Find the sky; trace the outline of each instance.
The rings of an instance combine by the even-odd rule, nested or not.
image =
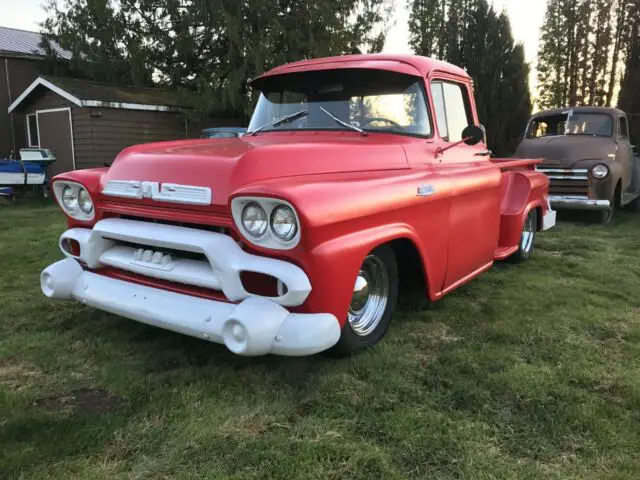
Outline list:
[[[514,35],[517,41],[522,42],[525,47],[527,59],[533,67],[536,59],[540,28],[542,24],[547,0],[490,0],[499,11],[505,9],[510,18]],[[45,14],[42,8],[43,0],[0,0],[0,26],[19,28],[29,30],[38,30],[38,23],[44,20]],[[408,42],[408,30],[407,23],[409,14],[406,0],[395,0],[395,23],[388,35],[384,51],[391,53],[410,53]],[[532,80],[536,79],[533,72]]]
[[[547,0],[489,0],[498,11],[506,11],[510,19],[513,34],[517,42],[523,43],[527,61],[531,64],[530,88],[535,92],[536,75],[535,68],[540,32],[544,17]],[[395,0],[396,4],[395,24],[388,33],[384,51],[391,53],[411,53],[408,43],[409,34],[408,25],[409,10],[407,6],[408,0]]]

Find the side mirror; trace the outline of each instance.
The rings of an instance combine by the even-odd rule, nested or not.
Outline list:
[[[474,125],[469,125],[463,130],[462,134],[462,138],[465,144],[472,146],[477,144],[484,140],[485,136],[485,131],[483,127]]]

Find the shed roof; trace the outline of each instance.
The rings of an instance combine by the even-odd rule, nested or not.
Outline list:
[[[10,105],[8,111],[12,111],[38,90],[47,89],[63,97],[72,103],[80,107],[98,107],[154,111],[173,111],[185,106],[175,91],[152,88],[142,88],[129,86],[108,84],[79,79],[60,77],[40,76]]]
[[[42,41],[42,35],[41,33],[0,26],[0,56],[16,56],[39,57],[43,57],[47,54],[40,45]],[[57,42],[50,40],[50,43],[57,56],[66,60],[72,59],[72,53],[62,48]]]

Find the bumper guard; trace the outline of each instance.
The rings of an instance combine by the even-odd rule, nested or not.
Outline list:
[[[41,273],[41,289],[48,298],[75,300],[87,305],[140,322],[226,345],[235,354],[251,356],[269,353],[292,356],[310,355],[331,348],[338,340],[342,331],[335,315],[327,313],[299,314],[290,312],[286,307],[302,305],[311,290],[309,279],[300,268],[288,262],[252,255],[244,251],[228,235],[183,227],[117,219],[107,219],[99,222],[91,229],[71,229],[61,235],[60,246],[67,258],[49,266]],[[156,278],[222,290],[231,303],[189,296],[108,277],[82,268],[80,262],[95,270],[108,265]],[[244,289],[239,276],[243,270],[269,274],[278,278],[286,288],[279,297],[264,297],[251,294]],[[206,260],[198,261],[171,257],[167,262],[141,259],[134,247],[126,247],[127,243],[203,254]],[[81,251],[75,256],[65,247],[68,239],[78,242]]]

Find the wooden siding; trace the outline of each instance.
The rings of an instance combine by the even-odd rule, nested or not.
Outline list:
[[[0,56],[0,159],[7,158],[13,148],[13,131],[11,123],[11,116],[7,112],[10,103],[9,90],[7,83],[7,79],[5,59]]]
[[[129,146],[150,142],[182,139],[186,138],[185,122],[182,116],[173,113],[102,108],[73,108],[72,112],[74,132],[76,165],[78,169],[102,166],[113,161],[120,151]]]
[[[76,169],[99,167],[112,162],[120,151],[129,146],[144,143],[159,141],[182,139],[186,138],[185,121],[180,115],[173,113],[105,108],[97,108],[79,107],[51,91],[43,89],[29,103],[25,113],[32,113],[41,110],[71,107]]]
[[[29,100],[29,104],[26,109],[26,113],[34,113],[39,110],[43,110],[72,107],[76,105],[74,104],[63,97],[41,86],[33,92],[31,99],[25,99],[25,102]]]
[[[124,109],[80,107],[44,87],[36,89],[21,107],[21,113],[33,113],[37,111],[64,108],[70,108],[73,128],[73,137],[76,169],[100,167],[112,162],[124,148],[137,144],[199,137],[201,129],[199,125],[188,125],[183,116],[177,113],[129,110]],[[239,124],[236,119],[215,118],[206,122],[201,128],[220,126],[234,126]],[[26,129],[25,125],[21,125],[22,130]]]
[[[71,109],[72,115],[74,144],[76,165],[76,169],[89,168],[97,166],[103,166],[95,164],[94,160],[93,137],[93,131],[89,109],[85,108],[76,107]]]
[[[7,157],[14,146],[16,151],[26,146],[27,142],[25,117],[23,112],[8,113],[8,107],[37,77],[45,66],[43,62],[35,60],[0,57],[0,158]],[[8,73],[9,85],[7,85],[7,69]],[[13,127],[11,121],[13,117]]]

